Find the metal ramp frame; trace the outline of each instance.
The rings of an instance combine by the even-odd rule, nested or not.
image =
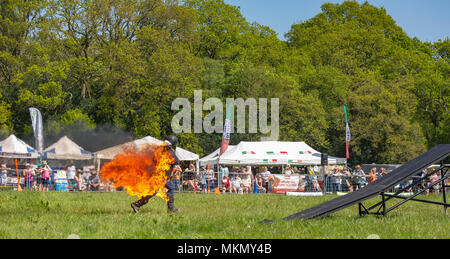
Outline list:
[[[410,200],[420,202],[444,206],[444,214],[448,215],[447,214],[447,207],[450,207],[450,203],[447,203],[446,192],[446,188],[449,188],[450,186],[445,183],[446,179],[450,178],[450,174],[448,172],[450,165],[442,165],[438,168],[429,173],[419,179],[414,180],[411,184],[397,191],[396,193],[392,194],[381,192],[382,201],[377,203],[371,207],[367,208],[362,203],[359,203],[359,215],[362,216],[370,214],[376,215],[380,215],[384,216],[391,211],[395,209]],[[441,179],[437,181],[429,186],[418,192],[409,197],[400,196],[401,193],[409,189],[414,186],[419,184],[433,174],[441,171]],[[438,202],[420,199],[416,199],[417,196],[425,192],[431,190],[435,186],[441,184],[441,192],[443,196],[443,202]],[[403,200],[390,208],[386,208],[386,202],[392,198],[403,199]],[[377,210],[376,212],[371,212],[371,210]]]
[[[311,208],[292,215],[285,218],[282,220],[316,219],[324,217],[355,204],[359,204],[360,215],[373,214],[384,215],[401,205],[410,200],[426,202],[444,206],[444,210],[447,211],[447,207],[450,207],[446,200],[442,203],[421,200],[415,198],[418,194],[408,198],[397,195],[400,193],[390,194],[386,193],[386,191],[417,174],[423,169],[438,162],[441,164],[442,172],[445,168],[445,174],[441,175],[441,179],[438,183],[442,183],[444,189],[450,186],[445,186],[445,179],[449,178],[450,174],[447,174],[448,170],[448,166],[443,166],[442,161],[450,155],[450,144],[442,144],[433,148],[427,152],[417,157],[388,174],[378,179],[374,182],[356,191],[334,199]],[[362,202],[377,196],[381,195],[383,201],[369,208],[365,208]],[[386,209],[386,201],[392,198],[400,198],[404,200],[390,209]],[[265,219],[260,223],[270,223],[274,221]],[[370,211],[378,208],[377,212],[373,213]]]

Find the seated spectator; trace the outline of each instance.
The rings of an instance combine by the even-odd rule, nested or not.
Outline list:
[[[262,177],[259,173],[256,177],[256,184],[258,191],[258,193],[265,193],[266,191],[265,186],[264,188],[264,183],[262,179]]]
[[[243,175],[242,184],[243,192],[247,194],[247,193],[251,193],[251,191],[252,187],[251,189],[252,180],[249,174],[245,174]]]
[[[224,193],[228,191],[229,192],[231,192],[231,182],[229,176],[224,176],[223,180],[222,181],[222,185],[223,187],[222,192]]]
[[[385,175],[387,175],[387,173],[385,169],[386,168],[381,168],[379,174],[380,178],[381,177]]]
[[[76,174],[75,174],[74,178],[76,182],[76,190],[81,191],[85,191],[87,188],[87,183],[84,183],[83,176],[83,171],[81,169],[77,169],[79,170],[76,170]]]
[[[377,175],[376,168],[375,167],[370,170],[372,171],[370,171],[367,179],[368,183],[372,183],[372,182],[376,181],[377,177]]]
[[[440,176],[439,178],[438,174],[434,173],[430,176],[429,177],[429,181],[427,185],[427,187],[433,186],[432,189],[433,192],[439,192],[440,187],[439,185],[441,184],[436,184],[435,183],[439,181],[440,180]],[[427,194],[429,193],[429,190],[428,189]],[[435,184],[434,186],[433,184]]]
[[[343,180],[343,184],[346,188],[347,191],[352,192],[353,192],[353,187],[351,183],[351,174],[347,168],[344,168],[342,174],[343,172],[344,177]]]
[[[234,174],[232,177],[231,182],[231,190],[232,194],[234,192],[238,193],[240,188],[241,188],[242,181],[238,174]]]
[[[245,190],[244,184],[242,182],[238,192],[240,194],[244,194],[245,193],[244,189]]]
[[[352,179],[354,190],[358,190],[358,189],[362,188],[367,185],[366,175],[365,174],[360,165],[357,165],[352,175]]]
[[[312,176],[311,174],[311,179],[313,187],[313,191],[321,191],[321,189],[318,179],[317,175],[313,174]]]
[[[97,171],[92,171],[91,175],[89,179],[88,186],[88,190],[91,191],[98,191],[100,186],[100,180],[96,172]]]

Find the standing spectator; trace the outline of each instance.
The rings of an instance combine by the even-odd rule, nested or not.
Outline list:
[[[76,168],[73,160],[71,160],[68,167],[67,166],[66,175],[67,181],[69,186],[69,190],[74,191],[76,190],[77,184],[76,180],[75,179],[76,172]]]
[[[240,188],[241,188],[242,181],[240,177],[239,178],[239,174],[233,174],[231,182],[231,190],[232,194],[234,192],[238,193]]]
[[[201,169],[199,182],[200,186],[199,186],[202,190],[203,192],[204,186],[207,186],[206,181],[206,169],[202,167]]]
[[[32,164],[27,163],[26,166],[27,167],[23,172],[25,178],[24,178],[26,186],[26,189],[29,190],[31,189],[33,185],[34,175],[34,169]]]
[[[182,170],[180,166],[179,165],[175,165],[173,171],[173,177],[172,179],[175,189],[180,189],[180,176],[182,172]]]
[[[269,178],[271,174],[271,173],[268,169],[267,167],[263,167],[263,171],[260,173],[263,181],[265,185],[266,193],[269,193]]]
[[[190,180],[195,178],[196,170],[194,164],[190,163],[189,165],[184,171],[182,175],[182,179],[184,182],[185,178],[186,180]]]
[[[88,190],[91,191],[99,191],[100,184],[100,180],[98,176],[96,171],[92,171],[91,175],[89,179],[88,186]]]
[[[43,191],[47,191],[49,190],[50,178],[51,169],[48,165],[46,161],[44,161],[43,163],[42,172],[42,176],[41,174],[42,180],[42,189]]]
[[[211,189],[213,189],[215,188],[214,181],[214,170],[210,168],[212,167],[208,163],[206,171],[204,175],[205,179],[205,184],[203,187],[203,189],[205,193],[209,193]]]
[[[0,179],[0,185],[5,186],[7,184],[7,180],[8,176],[7,177],[8,169],[6,165],[7,164],[1,164]]]
[[[36,181],[36,188],[38,191],[42,191],[43,185],[43,180],[42,176],[43,170],[43,166],[40,162],[35,169]]]
[[[188,167],[186,168],[184,172],[187,173],[195,173],[195,168],[194,164],[190,163]]]
[[[330,177],[331,188],[331,192],[339,192],[342,190],[341,187],[341,178],[342,174],[340,173],[339,169],[335,167],[329,177]]]
[[[366,184],[367,186],[366,176],[360,165],[357,165],[355,168],[354,173],[353,171],[352,179],[354,187],[354,191],[355,189],[357,190],[364,187]]]

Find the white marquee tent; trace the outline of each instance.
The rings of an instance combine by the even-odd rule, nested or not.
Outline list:
[[[75,143],[66,136],[64,136],[55,143],[44,150],[44,158],[49,159],[72,160],[89,160],[94,158],[93,153],[86,151],[81,147]]]
[[[226,151],[220,158],[219,164],[226,165],[284,165],[288,164],[297,165],[321,165],[321,153],[315,150],[304,142],[289,142],[269,141],[267,142],[242,142],[233,148]],[[331,165],[345,164],[347,159],[328,156],[328,164]]]
[[[39,155],[37,151],[23,141],[19,139],[14,135],[10,135],[6,140],[0,141],[0,157],[9,158],[30,158],[34,159],[39,157]]]
[[[220,148],[219,148],[212,153],[200,159],[199,162],[200,166],[206,166],[209,164],[212,166],[217,164],[219,159],[219,156]],[[235,148],[237,146],[231,145],[229,145],[227,149],[227,151],[229,151]]]

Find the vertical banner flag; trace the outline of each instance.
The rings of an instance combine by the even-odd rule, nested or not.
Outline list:
[[[221,145],[219,157],[220,156],[227,150],[230,140],[231,126],[231,114],[233,106],[233,102],[231,102],[228,107],[227,112],[224,128]]]
[[[38,152],[42,154],[44,147],[43,132],[43,128],[42,117],[41,113],[38,109],[34,108],[29,108],[30,113],[31,117],[32,125],[34,133],[35,141],[35,147]]]
[[[345,113],[346,129],[346,159],[349,159],[349,143],[351,139],[351,135],[349,126],[348,121],[347,112],[347,108],[348,107],[344,106]]]

